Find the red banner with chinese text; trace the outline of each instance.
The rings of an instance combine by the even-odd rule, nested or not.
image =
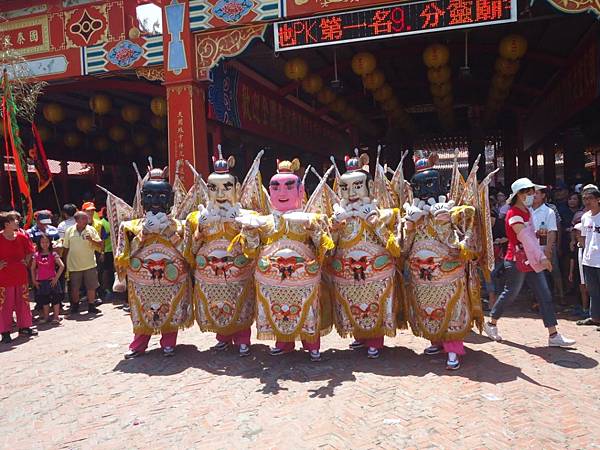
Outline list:
[[[209,89],[208,118],[296,147],[314,151],[340,152],[347,151],[348,139],[344,134],[325,122],[316,118],[306,111],[264,86],[225,64],[221,64],[211,72],[213,80]]]

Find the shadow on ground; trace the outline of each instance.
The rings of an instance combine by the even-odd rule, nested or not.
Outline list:
[[[463,360],[461,369],[457,371],[445,370],[445,355],[426,356],[404,347],[385,348],[378,360],[367,359],[364,350],[330,349],[322,352],[322,362],[311,363],[306,352],[298,351],[277,357],[271,356],[267,345],[255,344],[249,357],[240,358],[234,350],[218,353],[212,350],[199,350],[195,345],[178,345],[176,357],[164,358],[160,349],[153,350],[142,356],[132,360],[121,360],[112,370],[124,373],[142,373],[152,376],[170,376],[191,369],[199,369],[218,376],[239,377],[250,379],[258,379],[262,386],[260,391],[265,394],[277,394],[287,389],[281,385],[282,381],[306,382],[311,381],[323,381],[327,384],[311,392],[311,397],[327,397],[335,395],[335,388],[347,382],[355,382],[357,373],[370,373],[387,377],[404,377],[411,376],[422,377],[428,374],[459,377],[474,381],[495,384],[511,382],[519,378],[538,386],[554,390],[554,387],[544,385],[522,372],[521,368],[502,362],[486,351],[469,349]],[[505,345],[510,345],[540,357],[551,363],[571,362],[561,366],[588,369],[598,366],[596,361],[583,355],[563,349],[531,348],[522,345],[506,342]],[[476,344],[503,345],[493,343],[481,336],[472,334],[467,341]]]

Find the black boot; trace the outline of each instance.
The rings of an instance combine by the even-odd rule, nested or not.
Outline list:
[[[33,328],[26,327],[28,328],[20,328],[19,330],[19,334],[30,336],[37,336],[38,334],[38,332],[37,331],[32,329]]]
[[[2,333],[2,336],[1,343],[6,344],[8,344],[12,342],[12,339],[9,332],[4,332],[6,333]]]

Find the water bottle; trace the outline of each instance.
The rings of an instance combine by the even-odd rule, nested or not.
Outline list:
[[[548,230],[546,226],[544,221],[542,221],[538,230],[538,235],[539,243],[542,247],[547,245],[547,236]]]

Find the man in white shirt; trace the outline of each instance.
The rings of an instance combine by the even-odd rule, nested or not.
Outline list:
[[[590,317],[577,323],[581,325],[600,325],[600,191],[596,185],[586,185],[582,191],[582,198],[590,204],[590,210],[583,215],[581,221],[582,228],[581,232],[581,236],[584,240],[584,244],[582,262],[585,281],[590,297]],[[596,329],[600,331],[600,326]]]
[[[555,212],[545,204],[546,200],[546,194],[545,190],[536,190],[532,207],[534,227],[542,248],[548,260],[552,261],[552,257],[556,241],[558,229]]]
[[[558,235],[557,217],[555,211],[546,204],[547,194],[546,189],[536,190],[533,204],[532,206],[534,227],[542,248],[548,260],[552,261],[552,273],[549,281],[551,286],[553,286],[555,295],[562,299],[564,296],[563,286],[556,246]]]
[[[72,204],[65,204],[62,209],[64,220],[60,222],[57,228],[60,238],[64,239],[66,229],[76,224],[74,216],[77,211],[76,205]]]

